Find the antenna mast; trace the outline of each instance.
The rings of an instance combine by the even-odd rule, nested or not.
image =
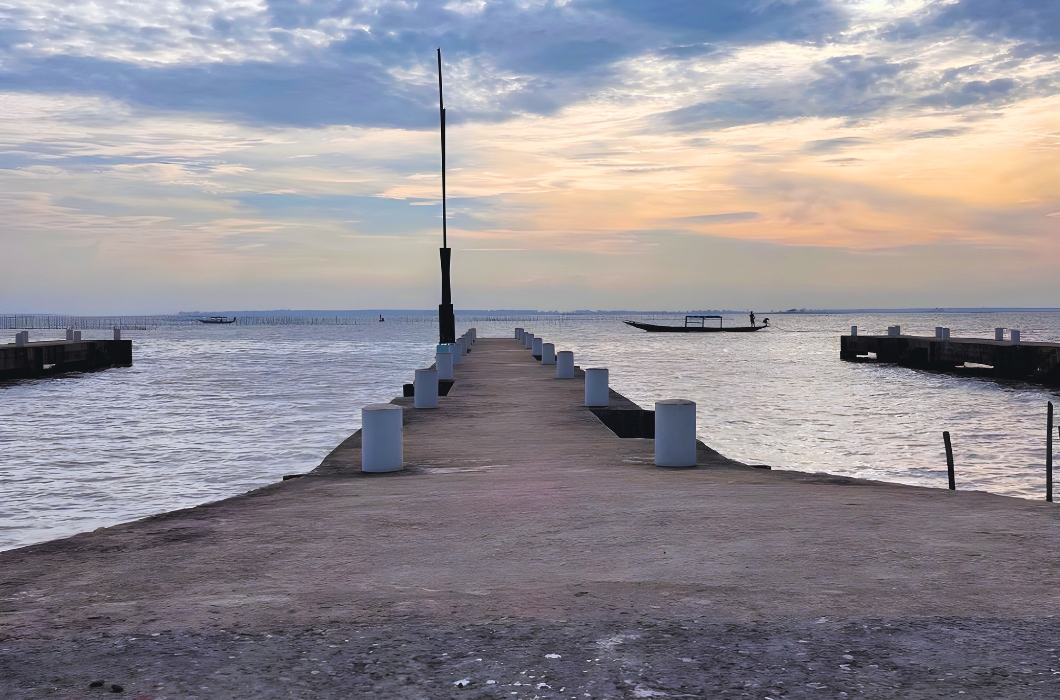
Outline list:
[[[440,121],[441,155],[442,199],[443,215],[442,219],[443,227],[443,246],[440,250],[442,281],[442,302],[439,306],[439,343],[455,343],[455,318],[451,296],[450,270],[451,250],[447,245],[446,173],[445,112],[443,97],[442,68],[440,47],[437,51]]]

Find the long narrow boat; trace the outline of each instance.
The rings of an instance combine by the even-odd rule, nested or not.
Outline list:
[[[765,319],[763,324],[750,326],[737,326],[723,327],[722,317],[717,315],[705,316],[685,316],[685,325],[681,326],[657,325],[626,320],[624,323],[633,327],[650,332],[690,333],[717,332],[752,332],[761,330],[768,327],[768,319]],[[706,325],[706,319],[718,319],[720,325],[716,327]]]

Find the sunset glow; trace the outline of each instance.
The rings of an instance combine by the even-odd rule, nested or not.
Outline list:
[[[0,196],[3,200],[4,311],[130,312],[217,308],[429,308],[437,304],[440,191],[434,49],[441,45],[445,62],[449,127],[450,244],[454,247],[454,298],[457,308],[628,309],[957,306],[1060,306],[1060,58],[1060,4],[1051,0],[928,2],[797,0],[650,3],[642,0],[518,2],[146,2],[111,11],[99,3],[12,0],[0,14]]]

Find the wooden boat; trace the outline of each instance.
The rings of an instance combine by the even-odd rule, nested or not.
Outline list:
[[[236,317],[229,318],[222,316],[212,316],[207,318],[199,318],[198,321],[205,324],[231,324],[236,321]]]
[[[723,327],[723,317],[719,315],[690,315],[685,317],[685,324],[681,326],[657,325],[626,320],[624,323],[633,327],[650,332],[692,333],[713,332],[752,332],[761,330],[768,327],[768,318],[764,319],[763,324],[750,326],[731,326],[727,328]],[[717,319],[720,324],[716,327],[706,325],[706,319]]]

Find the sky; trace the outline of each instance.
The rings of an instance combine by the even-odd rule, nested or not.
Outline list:
[[[1060,0],[500,0],[1,0],[0,19],[0,312],[159,313],[193,309],[430,308],[439,302],[441,225],[436,49],[442,48],[446,90],[450,246],[456,308],[626,309],[1060,306]]]

